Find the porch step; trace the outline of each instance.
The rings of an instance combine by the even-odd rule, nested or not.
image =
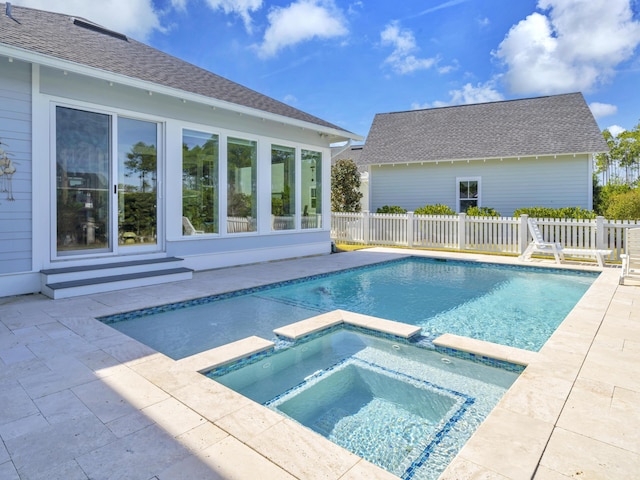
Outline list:
[[[105,264],[80,266],[41,270],[41,292],[51,298],[58,299],[90,294],[107,292],[131,288],[191,279],[193,270],[178,265],[184,260],[176,257],[167,257],[148,260],[138,260]]]

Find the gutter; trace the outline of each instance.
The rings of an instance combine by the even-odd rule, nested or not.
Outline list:
[[[331,156],[331,160],[341,154],[349,148],[351,147],[353,139],[352,138],[348,138],[346,145],[340,150]]]

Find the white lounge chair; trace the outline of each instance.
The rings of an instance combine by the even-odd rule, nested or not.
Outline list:
[[[547,253],[551,253],[555,256],[556,263],[562,263],[565,259],[565,254],[581,257],[594,257],[597,261],[600,268],[604,267],[604,257],[609,255],[613,252],[611,250],[597,249],[588,249],[564,248],[560,243],[554,242],[546,242],[543,237],[535,219],[528,218],[528,227],[533,239],[521,256],[520,259],[524,261],[530,260],[531,256],[534,252]]]
[[[627,229],[625,239],[625,254],[621,254],[622,264],[622,271],[620,279],[620,284],[623,284],[625,279],[628,278],[640,281],[640,228],[635,228],[631,229]]]
[[[188,217],[184,216],[182,218],[183,234],[186,235],[190,235],[203,234],[206,233],[202,230],[197,230],[192,224]]]

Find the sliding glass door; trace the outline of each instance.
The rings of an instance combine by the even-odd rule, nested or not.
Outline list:
[[[111,115],[58,106],[55,113],[55,152],[56,166],[54,215],[56,219],[54,256],[118,253],[118,249],[130,252],[136,249],[143,251],[157,249],[158,213],[158,123],[118,117]]]
[[[124,118],[119,118],[117,135],[118,139],[118,183],[117,188],[118,196],[118,245],[130,249],[134,247],[151,246],[157,244],[157,139],[158,135],[156,123]]]
[[[58,255],[67,255],[73,253],[90,253],[96,251],[109,251],[111,247],[111,144],[111,117],[108,115],[61,107],[56,107],[56,234],[55,238]]]

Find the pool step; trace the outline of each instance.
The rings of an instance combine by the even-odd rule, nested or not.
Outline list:
[[[58,299],[125,289],[191,279],[193,270],[180,266],[183,259],[175,257],[164,257],[152,259],[138,260],[104,264],[79,266],[41,270],[41,292],[53,299]]]

